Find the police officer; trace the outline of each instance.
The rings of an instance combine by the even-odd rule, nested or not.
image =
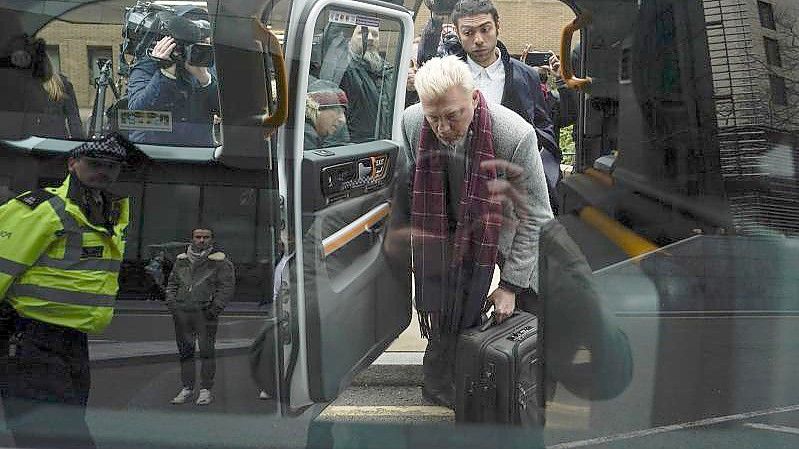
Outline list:
[[[129,220],[129,199],[116,196],[108,190],[117,179],[123,163],[138,164],[147,159],[137,148],[117,134],[103,139],[84,143],[72,150],[68,162],[69,174],[60,187],[36,190],[19,196],[0,207],[0,294],[5,338],[1,338],[6,374],[2,392],[6,423],[19,447],[70,447],[93,448],[94,443],[85,421],[90,385],[87,333],[100,333],[111,321],[118,284],[118,274],[125,247],[125,233]]]

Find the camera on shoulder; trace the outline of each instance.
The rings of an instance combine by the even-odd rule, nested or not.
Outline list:
[[[156,4],[139,0],[135,6],[126,9],[122,48],[124,53],[132,56],[137,59],[149,56],[158,41],[167,36],[173,37],[177,44],[170,57],[170,64],[186,62],[191,65],[207,67],[213,64],[214,58],[212,47],[208,42],[211,34],[210,23],[207,12],[201,8],[196,7],[182,8]]]
[[[214,54],[211,44],[199,43],[188,44],[184,43],[179,43],[173,51],[171,57],[174,62],[182,62],[184,61],[191,65],[201,67],[207,67],[213,64],[214,60]]]

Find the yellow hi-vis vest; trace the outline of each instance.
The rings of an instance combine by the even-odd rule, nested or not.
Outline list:
[[[24,194],[0,206],[0,299],[5,297],[21,316],[90,333],[102,332],[113,318],[113,307],[118,288],[118,273],[124,254],[125,238],[124,234],[129,220],[129,204],[127,198],[117,200],[113,206],[119,217],[113,228],[113,232],[90,223],[78,205],[67,198],[70,182],[69,175],[61,186]]]

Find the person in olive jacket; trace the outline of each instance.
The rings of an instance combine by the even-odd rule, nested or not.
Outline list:
[[[179,353],[183,387],[176,397],[171,400],[172,404],[182,404],[193,397],[195,384],[195,338],[199,343],[199,355],[201,362],[201,374],[199,394],[196,405],[209,405],[213,399],[211,392],[215,373],[215,357],[214,353],[215,339],[219,316],[234,293],[235,283],[234,266],[224,253],[214,247],[213,230],[205,228],[197,228],[192,231],[192,242],[185,253],[178,255],[166,287],[166,303],[174,318],[176,340]]]

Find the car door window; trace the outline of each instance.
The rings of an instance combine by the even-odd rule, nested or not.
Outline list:
[[[390,138],[397,80],[397,70],[402,41],[400,22],[346,11],[338,7],[331,7],[322,12],[316,22],[313,52],[306,101],[304,148],[307,150]]]

